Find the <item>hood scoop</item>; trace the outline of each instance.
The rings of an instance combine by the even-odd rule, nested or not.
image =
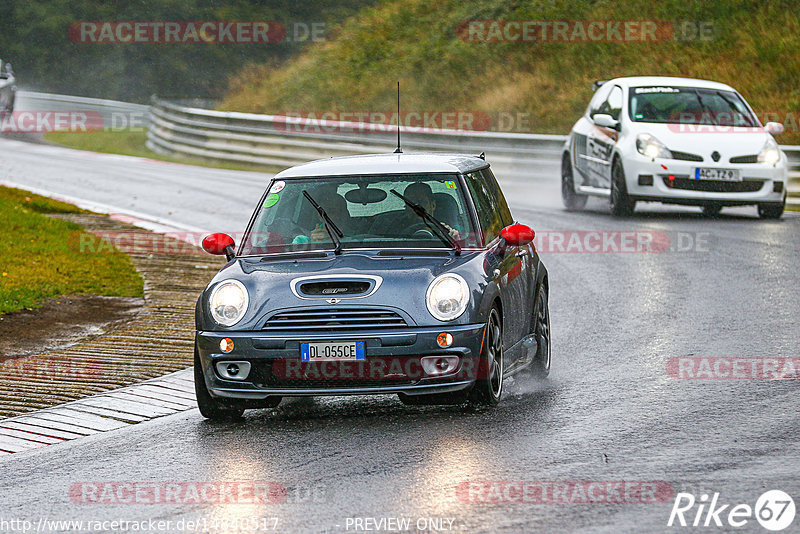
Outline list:
[[[291,282],[292,292],[301,299],[362,298],[374,293],[383,282],[379,276],[345,275],[343,276],[317,277],[308,277],[296,279]]]

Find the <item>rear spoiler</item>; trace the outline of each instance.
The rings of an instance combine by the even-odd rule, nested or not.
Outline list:
[[[593,82],[592,86],[592,90],[595,91],[600,88],[603,84],[604,84],[609,80],[597,80]]]

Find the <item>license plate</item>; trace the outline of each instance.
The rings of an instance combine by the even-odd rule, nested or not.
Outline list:
[[[726,169],[704,168],[695,168],[694,178],[700,180],[706,180],[729,181],[729,182],[736,181],[741,181],[739,170],[735,169]]]
[[[300,343],[300,353],[301,361],[307,362],[318,361],[354,361],[365,360],[365,343],[362,341],[354,341],[350,342],[334,342]]]

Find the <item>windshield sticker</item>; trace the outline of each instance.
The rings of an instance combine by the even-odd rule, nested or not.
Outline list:
[[[276,194],[280,192],[284,189],[285,185],[285,181],[278,181],[273,184],[273,185],[270,190],[270,193]]]
[[[445,184],[448,189],[456,189],[456,183],[453,181],[446,181]]]
[[[651,93],[677,93],[681,90],[676,88],[670,87],[639,87],[634,89],[636,94]]]
[[[280,198],[278,194],[270,194],[265,200],[263,204],[264,209],[265,208],[269,208],[273,206],[278,202]]]

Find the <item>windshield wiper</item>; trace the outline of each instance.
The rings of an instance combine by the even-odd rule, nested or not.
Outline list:
[[[713,122],[714,125],[719,125],[718,121],[713,112],[703,101],[700,94],[696,89],[692,89],[702,109],[706,111]],[[702,125],[702,122],[698,123]]]
[[[450,234],[448,230],[443,223],[431,215],[426,210],[392,188],[391,192],[402,200],[410,208],[425,221],[427,226],[439,231],[435,232],[441,241],[453,249],[456,255],[460,255],[461,251],[461,247],[457,242]]]
[[[334,253],[338,255],[341,254],[342,243],[340,238],[344,236],[341,231],[327,214],[325,210],[316,202],[306,190],[303,190],[303,194],[313,206],[323,220],[323,224],[335,245]]]
[[[737,109],[736,101],[731,100],[721,91],[717,90],[716,92],[724,101],[730,105],[734,113],[737,113],[743,117],[747,122],[746,127],[754,127],[754,124],[750,117],[749,117]]]

